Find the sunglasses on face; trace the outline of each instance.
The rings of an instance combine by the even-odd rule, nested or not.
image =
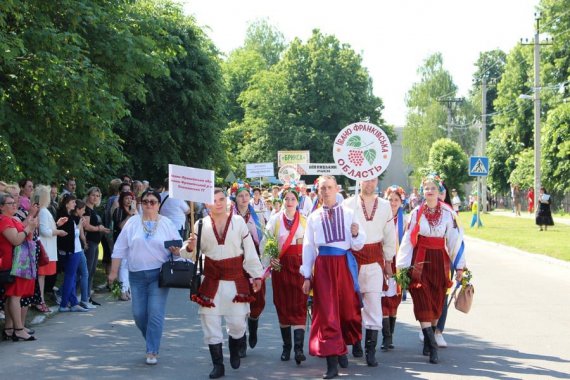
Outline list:
[[[142,200],[142,204],[145,205],[149,205],[153,206],[159,203],[158,202],[157,200],[152,200],[144,199],[146,200]]]

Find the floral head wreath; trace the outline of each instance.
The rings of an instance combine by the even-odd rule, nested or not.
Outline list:
[[[298,202],[299,198],[300,188],[295,181],[290,181],[289,183],[285,185],[281,193],[281,200],[284,200],[285,196],[288,192],[290,192],[295,195],[295,196]]]
[[[391,194],[394,193],[398,195],[402,201],[402,203],[405,199],[406,194],[403,188],[394,184],[386,189],[384,196],[385,199],[388,199]]]
[[[239,181],[233,183],[230,189],[230,197],[232,200],[236,200],[235,199],[239,193],[243,191],[247,191],[251,196],[251,188],[249,184],[245,182]]]
[[[430,174],[429,174],[423,178],[422,179],[420,189],[420,195],[422,195],[423,197],[424,192],[423,187],[424,189],[424,183],[427,182],[433,182],[437,186],[440,193],[444,191],[445,189],[443,185],[443,181],[440,176],[434,173]]]

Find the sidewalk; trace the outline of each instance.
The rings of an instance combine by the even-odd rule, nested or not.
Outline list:
[[[535,215],[533,212],[532,214],[525,211],[521,211],[521,216],[516,216],[511,210],[503,209],[496,209],[488,213],[488,214],[500,216],[503,216],[517,218],[535,219]],[[554,219],[555,224],[561,224],[570,225],[570,218],[565,218],[557,217],[553,216],[553,221]]]

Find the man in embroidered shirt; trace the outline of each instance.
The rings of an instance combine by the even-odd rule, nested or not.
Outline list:
[[[356,220],[353,211],[339,204],[336,199],[337,187],[335,178],[331,176],[321,176],[318,181],[319,193],[323,200],[323,206],[309,215],[303,243],[303,262],[300,270],[304,277],[303,291],[307,294],[313,288],[312,320],[309,343],[309,353],[314,356],[327,357],[327,371],[322,378],[329,379],[338,376],[338,363],[344,368],[348,365],[346,344],[354,344],[361,339],[362,333],[356,261],[350,250],[361,250],[366,240],[366,233]]]
[[[376,367],[378,364],[375,357],[375,351],[378,338],[378,330],[390,332],[388,317],[385,322],[382,317],[381,299],[384,281],[384,275],[392,276],[391,264],[396,252],[396,234],[389,202],[381,198],[375,193],[378,183],[378,178],[360,182],[361,192],[359,198],[352,197],[344,201],[343,206],[354,211],[356,220],[362,225],[366,233],[366,243],[361,251],[353,251],[358,264],[359,270],[358,280],[363,299],[362,318],[366,331],[365,344],[367,365]],[[357,342],[353,347],[353,356],[358,357],[363,356],[361,344]]]
[[[210,352],[214,368],[208,377],[217,378],[224,376],[224,371],[222,347],[223,335],[221,323],[221,316],[225,319],[229,337],[230,361],[232,368],[237,369],[240,365],[239,348],[245,344],[246,317],[250,309],[249,303],[254,299],[249,288],[249,281],[244,271],[253,279],[253,292],[260,290],[263,269],[256,252],[254,244],[243,218],[226,211],[226,197],[222,189],[216,188],[214,192],[214,205],[208,205],[211,214],[203,219],[201,239],[201,253],[205,257],[204,278],[198,294],[192,296],[192,300],[200,304],[199,312],[201,319],[205,343],[209,345]],[[196,237],[192,236],[183,247],[181,255],[195,260]],[[195,231],[199,230],[197,221]]]

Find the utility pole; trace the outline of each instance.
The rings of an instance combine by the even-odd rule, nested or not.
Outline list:
[[[446,134],[447,138],[451,139],[452,124],[453,122],[452,108],[454,104],[459,104],[463,102],[465,98],[438,98],[437,100],[438,102],[446,105],[447,115],[447,127],[446,129],[447,133]]]
[[[534,200],[535,208],[537,208],[539,204],[539,190],[541,186],[541,136],[540,113],[541,106],[540,93],[540,45],[548,45],[552,43],[548,42],[540,43],[540,14],[535,12],[536,27],[533,44],[534,48],[534,95],[533,99],[534,103],[534,186],[535,198]],[[523,45],[530,45],[530,43],[523,43]]]
[[[481,142],[481,156],[486,156],[486,117],[487,113],[486,106],[487,102],[486,98],[487,92],[487,80],[483,75],[482,82],[482,107]],[[481,195],[480,204],[483,211],[487,211],[487,189],[486,182],[487,176],[481,178],[481,188],[479,194]]]

